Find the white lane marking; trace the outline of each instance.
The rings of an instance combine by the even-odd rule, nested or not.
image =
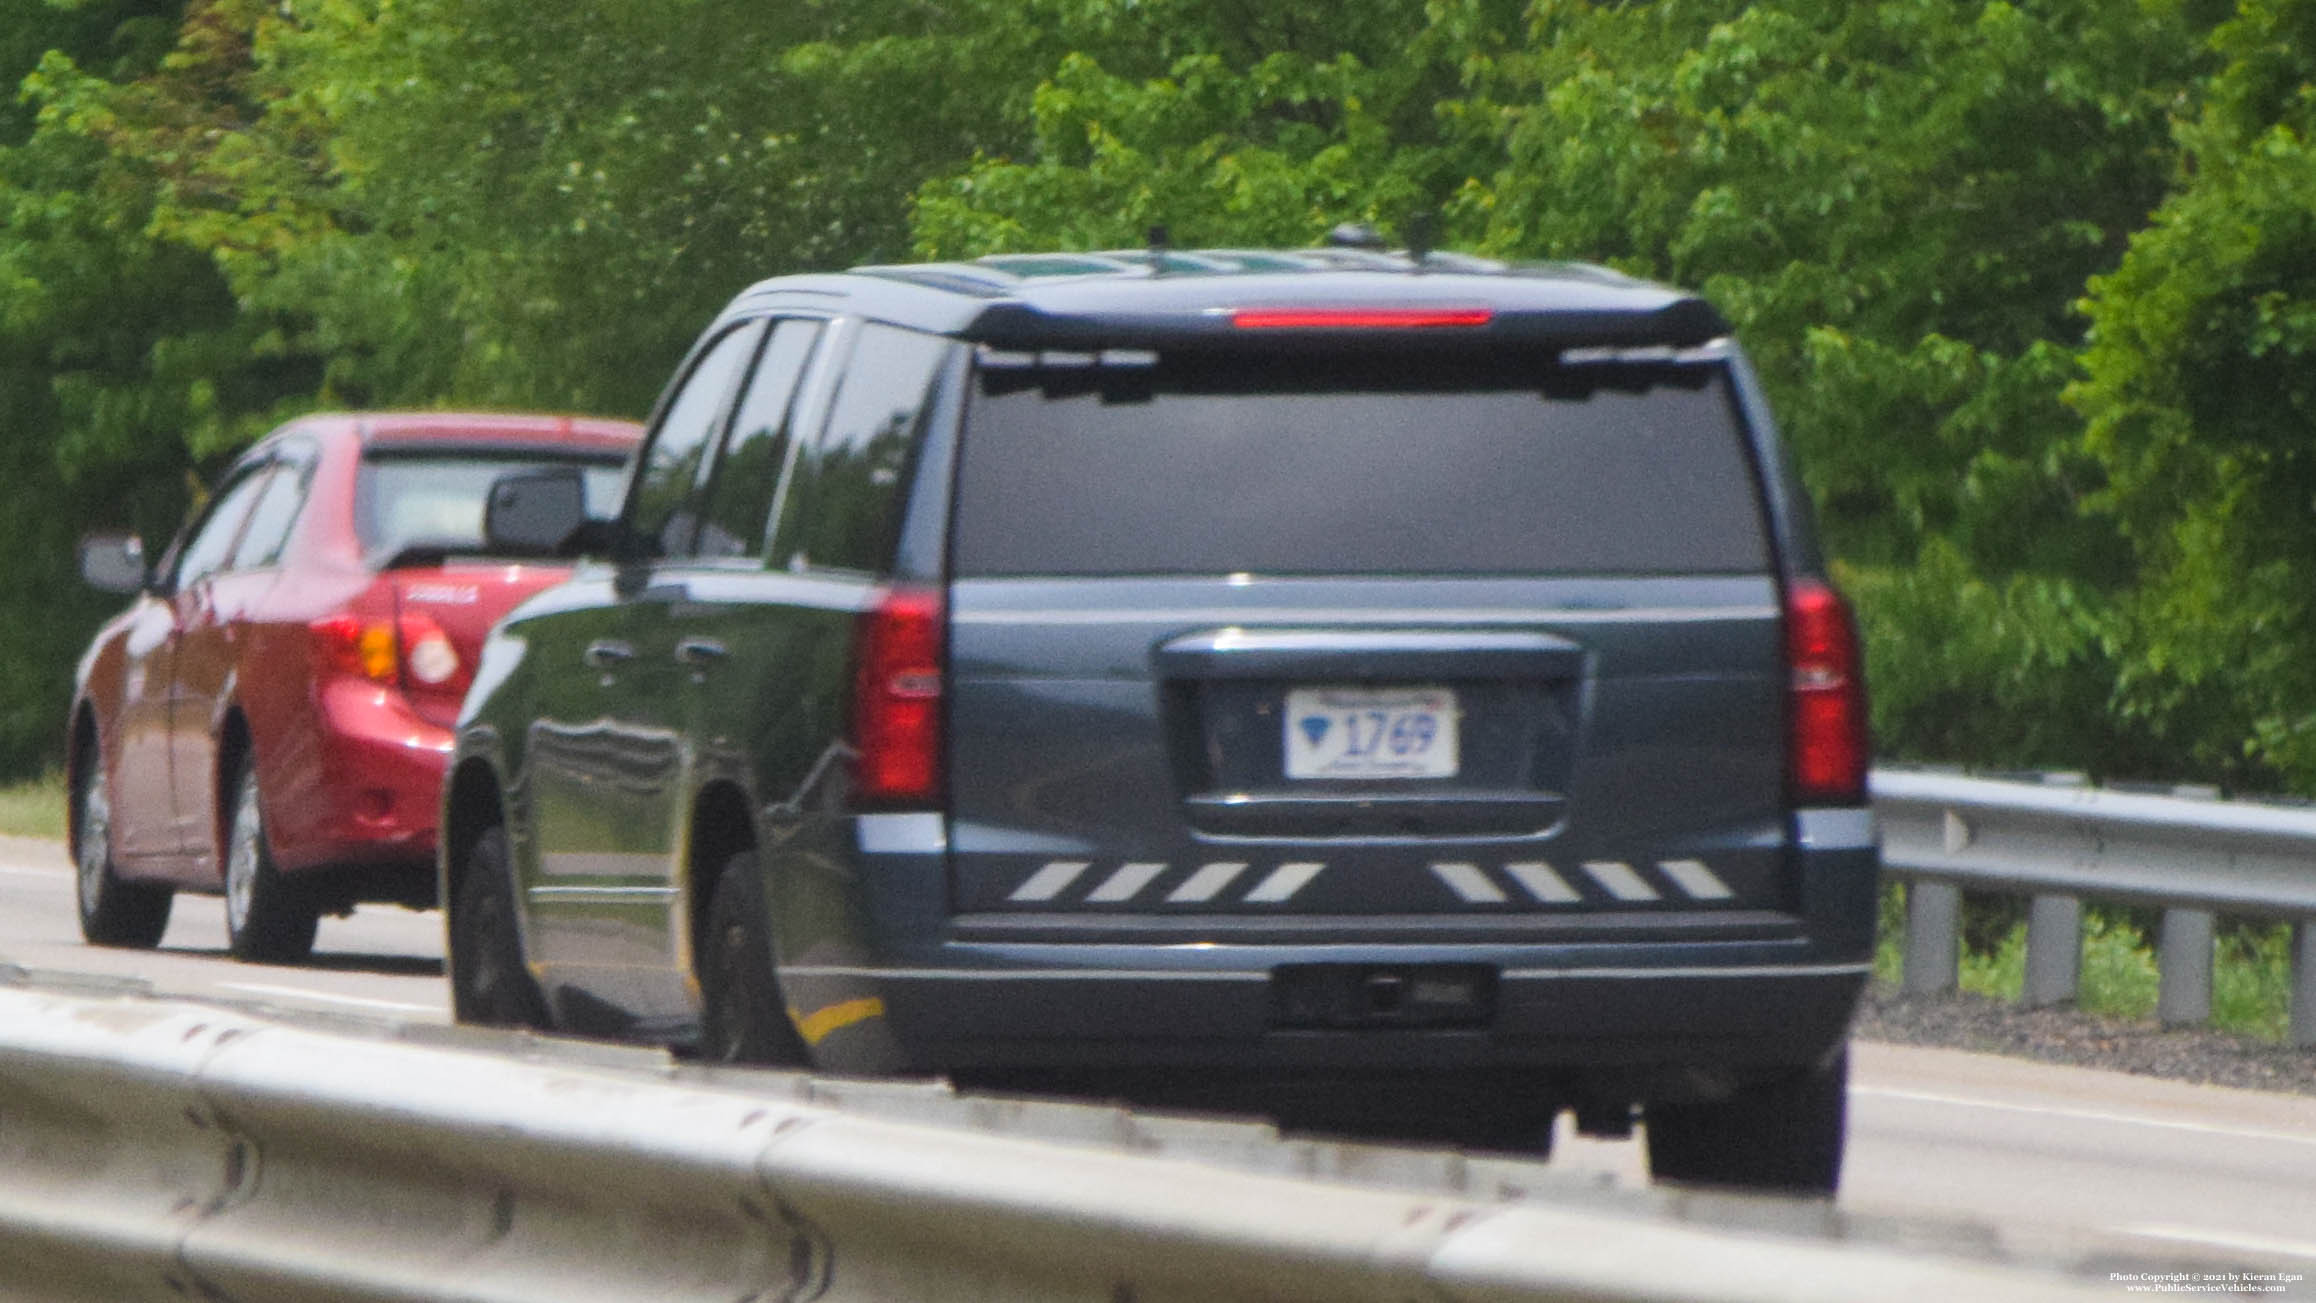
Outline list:
[[[1630,865],[1622,862],[1590,861],[1583,864],[1583,870],[1612,895],[1622,901],[1651,901],[1659,899],[1659,893],[1635,872]]]
[[[362,1007],[434,1014],[443,1013],[443,1006],[329,994],[300,988],[252,983],[221,983],[224,989]]]
[[[1324,870],[1326,864],[1317,862],[1291,862],[1282,864],[1261,881],[1244,899],[1246,903],[1279,903],[1288,900]]]
[[[0,876],[34,878],[53,880],[72,875],[73,870],[68,867],[51,870],[11,868],[0,868]]]
[[[1054,861],[1046,864],[1021,884],[1009,898],[1014,901],[1041,902],[1053,900],[1090,866],[1090,861]]]
[[[2123,1234],[2151,1238],[2188,1242],[2250,1253],[2261,1257],[2284,1256],[2316,1260],[2316,1242],[2294,1241],[2246,1235],[2186,1226],[2164,1225],[2134,1225],[2111,1228]]]
[[[1984,1098],[1896,1088],[1852,1084],[1850,1094],[2060,1118],[2080,1121],[2144,1127],[2192,1134],[2256,1140],[2264,1142],[2316,1146],[2316,1134],[2298,1133],[2167,1119],[2105,1111],[2013,1103]]]
[[[1466,903],[1481,904],[1504,903],[1507,899],[1506,894],[1475,864],[1457,862],[1434,862],[1430,866],[1432,872],[1438,877]]]
[[[1113,903],[1131,900],[1153,879],[1166,870],[1168,865],[1162,862],[1136,862],[1124,864],[1087,896],[1088,903]]]
[[[1703,862],[1694,858],[1660,862],[1659,868],[1691,897],[1700,900],[1719,900],[1731,898],[1734,892]]]
[[[1196,903],[1209,901],[1249,866],[1244,862],[1212,862],[1201,867],[1166,897],[1169,902]]]
[[[1545,862],[1516,862],[1505,865],[1506,872],[1516,879],[1526,891],[1540,903],[1549,904],[1577,903],[1582,896]]]

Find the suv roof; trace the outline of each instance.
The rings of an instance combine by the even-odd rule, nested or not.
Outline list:
[[[1726,334],[1729,325],[1710,304],[1693,294],[1586,264],[1510,264],[1458,254],[1423,255],[1333,248],[1296,251],[1170,250],[994,255],[966,262],[863,266],[845,274],[779,277],[750,287],[733,306],[740,309],[802,297],[901,325],[1016,349],[1078,344],[1180,346],[1260,339],[1282,343],[1386,338],[1403,349],[1412,337],[1464,347],[1520,344],[1556,347],[1694,347]]]

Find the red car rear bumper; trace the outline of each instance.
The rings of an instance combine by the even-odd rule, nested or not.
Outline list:
[[[326,682],[318,688],[313,763],[296,765],[299,771],[268,777],[270,814],[277,865],[286,873],[353,865],[405,865],[431,875],[442,778],[452,743],[452,732],[415,714],[399,691],[350,677]]]

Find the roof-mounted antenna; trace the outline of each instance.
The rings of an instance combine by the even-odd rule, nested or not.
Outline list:
[[[1345,222],[1334,227],[1327,236],[1327,244],[1331,247],[1381,251],[1386,243],[1373,226],[1362,222]]]
[[[1408,257],[1417,270],[1421,270],[1429,254],[1436,245],[1440,218],[1435,211],[1427,210],[1414,215],[1406,222],[1405,237]]]
[[[1165,224],[1158,224],[1148,227],[1146,234],[1147,249],[1153,275],[1163,275],[1167,266],[1167,254],[1172,247],[1171,232]]]

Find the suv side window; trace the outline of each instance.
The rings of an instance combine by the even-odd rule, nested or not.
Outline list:
[[[229,567],[235,570],[268,566],[278,562],[285,542],[304,502],[310,475],[310,466],[285,459],[267,479],[252,508],[249,522],[234,553]]]
[[[878,574],[890,569],[910,467],[931,405],[933,385],[954,345],[945,338],[876,324],[864,325],[843,374],[825,429],[812,445],[800,451],[772,550],[778,564],[791,570],[839,569]]]
[[[687,506],[704,461],[729,409],[730,394],[765,327],[760,320],[741,324],[721,335],[707,348],[668,403],[637,464],[628,504],[627,532],[647,556],[680,555],[690,548],[696,520]]]
[[[270,464],[261,464],[246,468],[223,487],[181,551],[174,568],[173,587],[180,590],[222,568],[263,485],[267,482]]]
[[[712,480],[704,496],[696,552],[705,558],[761,557],[771,506],[787,457],[793,401],[822,329],[819,321],[793,319],[777,322],[742,398],[724,449],[711,470]]]

